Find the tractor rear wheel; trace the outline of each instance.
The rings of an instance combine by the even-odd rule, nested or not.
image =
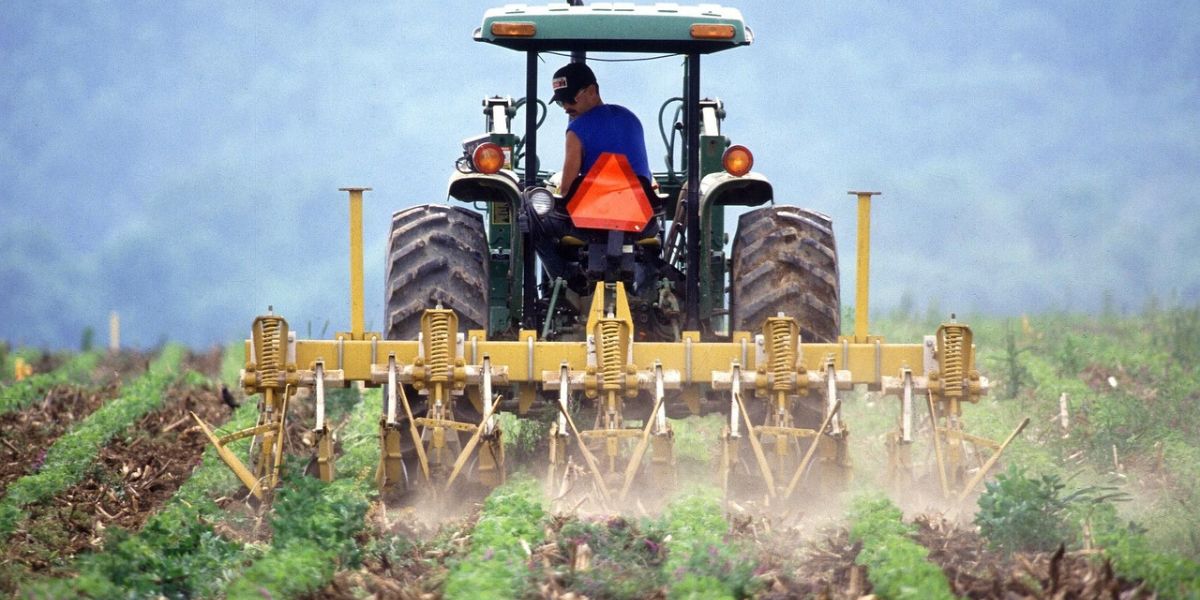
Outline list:
[[[732,250],[731,287],[732,330],[759,332],[766,319],[781,312],[798,320],[803,342],[835,343],[840,333],[840,291],[837,252],[831,220],[824,214],[792,206],[772,206],[751,211],[741,215]]]
[[[481,214],[464,208],[441,205],[422,205],[396,212],[393,217],[387,257],[385,295],[385,339],[416,340],[420,330],[423,310],[439,305],[457,312],[460,331],[488,328],[488,313],[487,240]]]

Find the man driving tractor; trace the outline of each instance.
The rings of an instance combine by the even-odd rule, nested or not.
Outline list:
[[[565,202],[572,198],[601,155],[608,153],[624,157],[648,195],[653,178],[648,162],[641,122],[633,112],[622,106],[603,102],[594,72],[585,63],[572,62],[557,70],[552,77],[553,102],[561,106],[570,119],[565,136],[564,162],[560,175],[559,192]],[[541,216],[527,206],[527,212],[536,251],[552,277],[564,277],[572,287],[585,288],[586,281],[579,265],[562,257],[559,248],[560,238],[576,228],[567,212],[558,207]]]

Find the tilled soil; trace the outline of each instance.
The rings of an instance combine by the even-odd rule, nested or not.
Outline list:
[[[1115,577],[1109,563],[1086,551],[1006,555],[990,550],[978,533],[933,515],[920,515],[913,521],[917,529],[916,540],[930,551],[928,560],[942,569],[956,597],[1007,600],[1022,598],[1055,600],[1104,598],[1136,599],[1155,597],[1136,583]],[[851,542],[846,528],[829,526],[817,531],[804,531],[800,528],[770,532],[748,521],[735,521],[731,541],[753,552],[761,587],[754,597],[776,600],[797,598],[850,599],[872,596],[869,569],[854,563],[862,547]],[[360,570],[339,572],[332,583],[310,598],[350,599],[360,597],[364,591],[376,598],[413,600],[437,597],[454,559],[469,551],[471,518],[447,524],[436,536],[427,532],[381,531],[376,527],[374,535],[382,539],[397,535],[420,539],[394,556],[369,555]],[[582,563],[568,542],[565,553],[558,541],[562,527],[580,517],[559,515],[549,520],[546,543],[530,549],[530,567],[538,597],[557,599],[578,599],[590,597],[582,590],[572,588],[563,575]],[[665,589],[647,586],[640,598],[653,599],[665,597]],[[588,561],[594,570],[603,558],[595,556]]]
[[[917,541],[929,549],[929,560],[943,569],[954,593],[963,597],[992,599],[1025,598],[1150,598],[1154,595],[1142,589],[1139,584],[1116,577],[1107,561],[1086,552],[1065,552],[1063,548],[1054,553],[1017,554],[1008,556],[990,550],[983,539],[974,531],[961,528],[939,517],[921,514],[914,521],[917,527]]]
[[[220,423],[228,418],[231,409],[221,398],[219,390],[173,387],[167,391],[168,396],[163,407],[148,414],[117,437],[101,451],[96,463],[83,480],[47,502],[28,507],[28,518],[23,527],[10,538],[3,554],[4,561],[24,564],[33,572],[43,571],[61,564],[71,556],[102,544],[104,529],[114,526],[137,530],[185,481],[199,461],[208,441],[192,421],[189,411],[194,411],[209,423]]]
[[[75,423],[85,418],[119,393],[119,385],[112,383],[100,388],[89,388],[73,385],[60,385],[49,390],[42,401],[22,410],[0,416],[0,431],[3,435],[0,439],[0,497],[13,481],[36,470],[44,459],[46,449]]]

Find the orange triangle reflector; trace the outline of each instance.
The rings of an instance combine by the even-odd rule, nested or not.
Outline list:
[[[640,182],[624,154],[602,153],[585,177],[566,207],[575,227],[636,232],[643,231],[653,215],[652,208]]]

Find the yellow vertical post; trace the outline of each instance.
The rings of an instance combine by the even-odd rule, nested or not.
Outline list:
[[[115,311],[111,311],[109,317],[109,351],[115,353],[120,350],[120,321],[118,313]]]
[[[364,187],[349,187],[338,189],[349,193],[350,212],[349,217],[350,239],[350,297],[351,319],[351,339],[358,340],[364,339],[364,306],[363,273],[362,214],[362,193],[372,189]]]
[[[871,196],[880,195],[880,192],[850,191],[849,195],[856,195],[858,200],[857,245],[856,298],[854,342],[867,343],[869,334],[869,273],[870,251],[870,212]]]

